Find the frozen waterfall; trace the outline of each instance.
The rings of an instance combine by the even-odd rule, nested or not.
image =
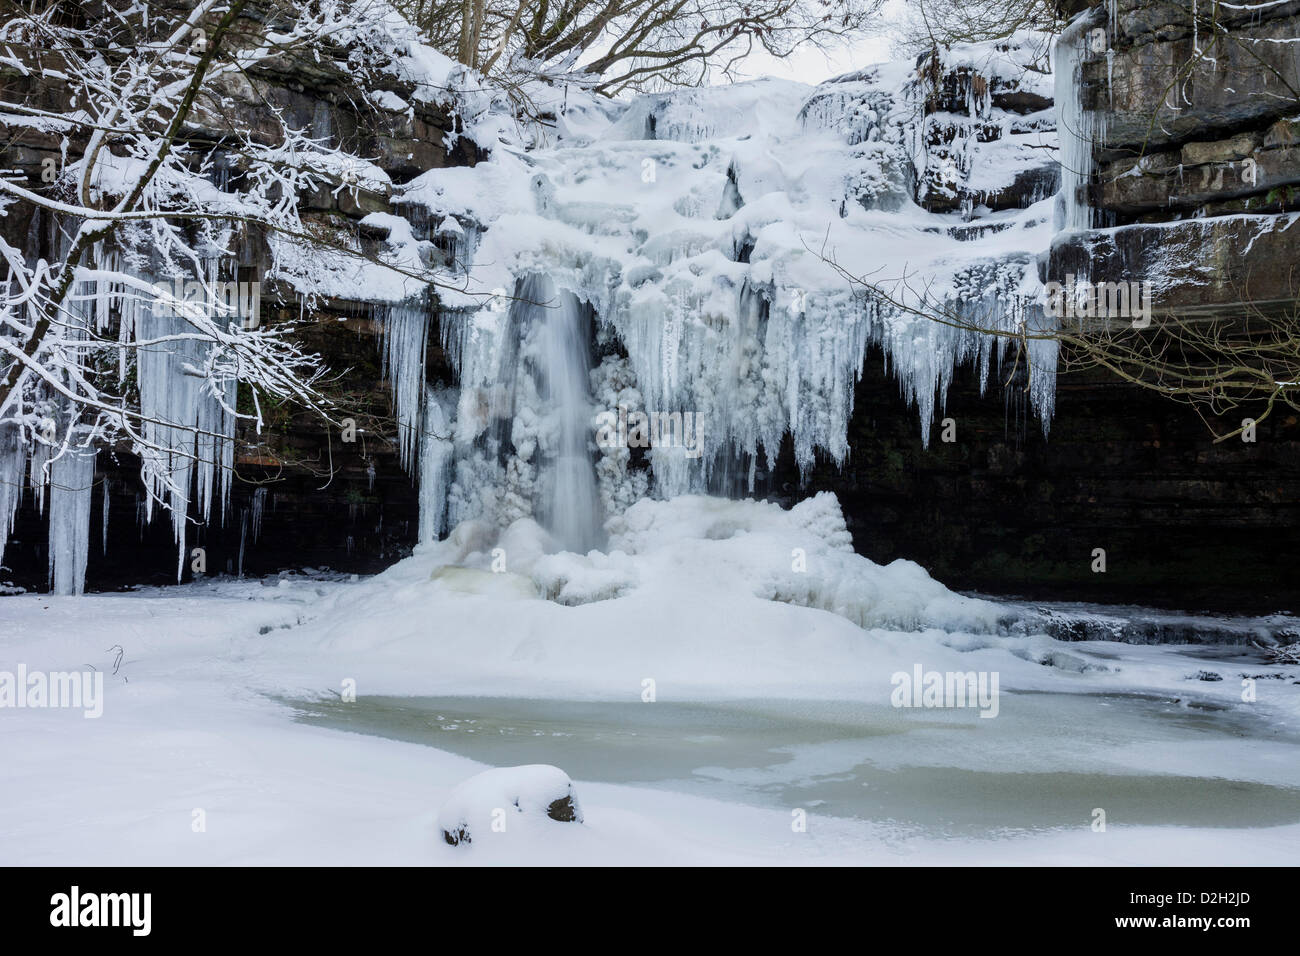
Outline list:
[[[1035,184],[1052,179],[1056,138],[1049,117],[1011,114],[995,103],[992,91],[1025,88],[1035,102],[1051,101],[1051,77],[1030,63],[1047,45],[1037,34],[945,53],[944,67],[964,76],[966,115],[925,111],[931,91],[914,63],[880,65],[813,87],[777,80],[642,96],[572,139],[524,151],[503,143],[473,169],[432,169],[399,189],[398,206],[422,211],[434,235],[470,229],[478,241],[456,270],[464,285],[439,291],[437,322],[458,389],[450,463],[441,438],[420,459],[436,486],[421,493],[435,523],[447,528],[472,517],[503,527],[522,517],[535,517],[569,549],[589,548],[606,520],[646,495],[752,494],[757,468],[771,469],[788,438],[799,470],[807,472],[819,454],[840,465],[847,461],[856,385],[870,350],[878,347],[904,398],[917,409],[922,442],[928,443],[958,365],[970,363],[982,384],[1005,377],[1003,362],[1028,370],[1028,401],[1046,431],[1053,408],[1056,358],[1054,342],[1016,340],[1019,331],[1044,327],[1039,261],[1052,241],[1054,199]],[[593,445],[591,418],[619,411],[699,424],[706,439],[698,450],[655,438],[643,452]],[[934,212],[920,204],[920,174],[947,171],[948,150],[933,139],[946,123],[970,132],[950,173],[960,209]],[[1024,196],[1026,206],[990,212],[977,199],[1002,192]],[[937,314],[970,322],[970,329],[928,317]],[[1074,70],[1067,45],[1062,69]],[[1071,157],[1089,154],[1076,142]]]
[[[543,428],[539,430],[539,519],[564,549],[584,553],[602,543],[601,520],[593,458],[592,425],[593,408],[590,393],[590,323],[572,295],[558,294],[551,283],[541,279],[523,283],[524,298],[536,294],[540,300],[519,302],[529,325],[526,355],[538,388],[536,393],[544,411]]]

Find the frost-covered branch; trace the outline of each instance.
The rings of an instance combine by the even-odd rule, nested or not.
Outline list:
[[[391,272],[394,281],[423,290],[448,278],[410,249],[372,251],[303,217],[305,198],[323,193],[388,193],[388,175],[340,142],[299,129],[271,102],[252,117],[228,110],[230,90],[255,88],[287,68],[331,69],[365,82],[371,74],[408,79],[414,31],[381,0],[316,0],[304,5],[248,0],[201,0],[162,10],[126,0],[104,0],[71,9],[62,4],[6,5],[0,32],[0,116],[10,140],[45,151],[39,183],[23,180],[10,169],[0,179],[0,482],[20,486],[27,471],[35,484],[60,489],[89,483],[59,479],[56,473],[101,448],[128,450],[140,460],[147,497],[170,508],[181,551],[192,502],[201,521],[229,496],[236,424],[244,420],[260,432],[266,403],[296,405],[328,419],[330,404],[317,387],[324,371],[318,357],[304,350],[291,322],[262,323],[259,280],[246,275],[246,249],[270,256],[263,280],[346,260]],[[0,505],[17,507],[11,494]]]
[[[1300,293],[1291,309],[1263,309],[1247,302],[1238,315],[1203,317],[1170,313],[1138,320],[1098,316],[1063,319],[1047,297],[1038,319],[1005,325],[991,315],[957,306],[908,274],[886,280],[853,274],[838,263],[833,252],[822,249],[817,253],[868,303],[888,305],[892,310],[1016,347],[1015,363],[1031,361],[1030,342],[1054,343],[1057,347],[1058,372],[1103,368],[1124,382],[1192,407],[1218,442],[1234,438],[1268,418],[1279,405],[1300,411]],[[1096,290],[1079,286],[1080,306]],[[1228,413],[1243,413],[1243,417],[1224,423]]]

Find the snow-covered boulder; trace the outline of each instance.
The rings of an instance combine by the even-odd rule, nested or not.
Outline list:
[[[446,843],[453,845],[468,844],[486,834],[503,833],[549,821],[583,823],[583,816],[571,780],[565,772],[551,765],[537,764],[488,770],[466,780],[453,791],[439,812],[437,824]]]

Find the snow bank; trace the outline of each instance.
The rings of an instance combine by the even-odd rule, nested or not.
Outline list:
[[[420,555],[377,578],[353,583],[288,576],[279,588],[236,580],[71,599],[32,594],[6,598],[0,621],[0,660],[49,671],[95,667],[106,676],[104,716],[86,721],[78,711],[26,708],[8,711],[0,728],[0,859],[20,865],[332,865],[514,865],[977,864],[1284,864],[1294,860],[1300,825],[1262,826],[1241,806],[1188,826],[1143,825],[1112,812],[1107,833],[1091,829],[1092,796],[1082,794],[1074,827],[954,832],[948,827],[917,829],[877,815],[854,819],[829,813],[817,800],[791,804],[790,789],[834,788],[863,761],[885,772],[930,767],[934,801],[959,808],[974,781],[1067,773],[1086,781],[1105,806],[1130,776],[1169,775],[1172,790],[1152,789],[1151,802],[1180,791],[1177,777],[1297,788],[1297,689],[1290,679],[1259,680],[1259,701],[1244,704],[1236,674],[1283,671],[1242,657],[1208,663],[1196,649],[1088,642],[1071,651],[1110,667],[1078,673],[1041,666],[1007,652],[1061,646],[1055,641],[979,639],[980,649],[957,650],[960,635],[865,633],[832,614],[741,596],[685,608],[687,595],[666,592],[573,608],[533,600],[527,608],[463,594],[431,594]],[[764,744],[683,779],[662,779],[649,770],[642,786],[596,781],[577,773],[583,826],[561,826],[537,813],[515,813],[563,793],[554,777],[474,785],[471,799],[452,798],[485,764],[426,746],[295,723],[279,697],[288,688],[320,693],[354,677],[361,697],[392,693],[472,694],[490,687],[526,698],[563,695],[566,672],[625,699],[653,674],[662,701],[691,699],[681,677],[715,676],[713,694],[749,699],[741,712],[809,726],[804,703],[833,696],[851,716],[829,742],[814,736],[775,754]],[[952,714],[891,709],[889,674],[921,661],[933,669],[1000,670],[1004,699],[999,719],[948,722]],[[489,827],[468,849],[444,842],[436,808],[456,804]],[[698,741],[637,737],[651,763],[664,747],[692,748]],[[1188,672],[1209,665],[1224,672],[1223,681],[1188,680]],[[807,809],[807,832],[791,831],[791,809]],[[491,832],[491,809],[506,809],[506,834]],[[1247,718],[1271,723],[1247,739],[1237,732]],[[561,763],[545,735],[534,759]],[[837,723],[839,710],[822,706],[812,717]],[[723,800],[706,782],[731,779]],[[860,726],[882,728],[845,740],[841,735]],[[556,729],[574,729],[557,707]],[[790,690],[785,709],[769,693]]]
[[[1000,611],[996,604],[955,595],[914,562],[899,559],[883,567],[855,553],[837,498],[825,491],[786,511],[774,503],[688,496],[667,501],[644,499],[610,522],[612,551],[624,550],[652,567],[691,567],[717,582],[732,581],[738,589],[747,585],[758,598],[830,611],[861,627],[909,631],[936,628],[972,632],[991,632],[998,627]]]
[[[440,588],[487,595],[540,597],[568,607],[611,601],[638,593],[647,597],[706,587],[721,600],[741,596],[829,611],[864,629],[919,631],[932,628],[969,633],[994,633],[1008,616],[996,603],[960,596],[933,579],[918,563],[899,559],[883,567],[855,553],[837,498],[824,491],[786,510],[774,503],[687,495],[669,500],[642,499],[608,522],[609,548],[581,554],[555,550],[554,540],[531,519],[520,519],[500,533],[485,523],[471,521],[457,527],[446,542],[420,550],[413,563],[438,561],[431,578]]]

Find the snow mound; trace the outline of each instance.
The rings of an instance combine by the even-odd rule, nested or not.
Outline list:
[[[700,539],[719,541],[754,532],[775,532],[810,538],[818,550],[853,553],[852,541],[836,496],[829,492],[822,492],[785,510],[775,503],[753,500],[736,500],[688,495],[665,501],[644,498],[607,524],[611,537],[611,548],[637,554],[668,547],[685,540]]]
[[[714,590],[746,591],[758,598],[830,611],[866,629],[919,630],[932,627],[980,633],[996,631],[1003,613],[996,604],[957,595],[932,578],[918,563],[899,559],[883,567],[855,553],[837,497],[824,491],[786,510],[771,502],[684,496],[667,501],[642,499],[608,524],[612,549],[636,556],[631,562],[645,581],[658,583],[670,575],[698,579]]]
[[[573,606],[618,598],[635,588],[638,579],[635,569],[627,555],[618,552],[608,555],[593,551],[585,556],[565,552],[543,558],[532,567],[532,581],[547,599],[566,606]]]
[[[901,559],[882,566],[856,553],[837,498],[824,491],[787,509],[773,502],[684,495],[668,500],[642,499],[606,523],[609,547],[582,554],[557,550],[554,540],[530,518],[519,519],[499,533],[484,522],[468,521],[456,526],[447,540],[417,552],[439,592],[475,594],[506,600],[536,598],[571,607],[638,596],[693,601],[764,600],[829,611],[866,630],[917,631],[933,628],[975,634],[1001,633],[1010,620],[1009,611],[996,604],[956,594],[934,579],[918,563]]]
[[[439,812],[437,824],[446,843],[453,845],[466,845],[487,835],[534,827],[545,820],[583,823],[583,816],[571,780],[565,772],[554,766],[537,764],[488,770],[468,779],[455,788]]]

